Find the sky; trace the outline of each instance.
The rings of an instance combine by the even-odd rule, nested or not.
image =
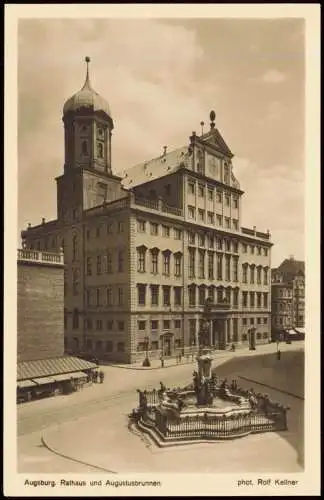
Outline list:
[[[304,140],[305,136],[304,111],[304,23],[302,19],[169,19],[24,19],[19,21],[18,37],[18,230],[40,223],[43,216],[47,220],[56,219],[56,186],[55,177],[63,173],[64,141],[62,114],[64,102],[82,87],[85,76],[85,56],[91,56],[90,72],[93,88],[109,102],[114,122],[112,152],[113,172],[117,173],[136,164],[161,154],[165,144],[171,149],[187,145],[193,130],[200,134],[202,120],[208,127],[210,110],[215,110],[217,127],[234,154],[234,172],[244,192],[242,207],[242,225],[262,231],[270,230],[273,244],[272,267],[279,265],[283,259],[292,255],[299,260],[304,260]]]

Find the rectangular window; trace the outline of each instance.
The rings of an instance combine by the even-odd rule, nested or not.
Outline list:
[[[251,266],[250,269],[250,284],[254,284],[255,272],[255,270],[254,266]]]
[[[212,188],[208,188],[208,199],[209,201],[213,201],[213,190]]]
[[[268,269],[264,269],[264,285],[268,285]]]
[[[195,233],[190,231],[188,233],[188,240],[189,244],[190,244],[194,245],[195,243]]]
[[[151,254],[151,271],[153,274],[157,274],[158,272],[158,251],[152,251]]]
[[[268,293],[264,293],[263,296],[263,303],[264,301],[263,306],[264,308],[268,308]]]
[[[164,253],[163,256],[163,274],[165,275],[169,275],[170,273],[170,254],[168,253]]]
[[[175,329],[180,329],[181,327],[181,320],[176,320],[175,319],[174,324]]]
[[[124,292],[123,288],[118,288],[118,304],[119,306],[123,306],[124,304]]]
[[[113,322],[112,320],[108,320],[107,323],[107,329],[108,331],[112,331],[113,329]]]
[[[214,253],[212,252],[208,252],[208,279],[213,280],[214,278]]]
[[[226,252],[230,252],[231,250],[231,241],[227,239],[223,240],[225,241],[225,250]]]
[[[169,330],[170,328],[170,320],[164,320],[163,323],[163,330]]]
[[[238,243],[234,241],[233,242],[233,253],[238,253]]]
[[[111,341],[106,341],[106,352],[112,352],[113,350],[113,342]]]
[[[124,321],[118,321],[118,331],[124,331],[125,325],[124,326]]]
[[[247,253],[247,246],[244,242],[242,245],[242,251],[243,253]]]
[[[175,306],[181,306],[182,302],[182,288],[180,287],[174,287],[174,302]]]
[[[145,305],[146,301],[146,285],[144,284],[139,284],[138,287],[138,305]]]
[[[90,276],[92,275],[92,259],[91,257],[87,257],[86,265],[87,271],[87,275]]]
[[[97,288],[96,291],[96,305],[99,306],[101,305],[101,292],[100,288]]]
[[[239,291],[236,289],[234,289],[233,294],[233,305],[236,309],[238,307]]]
[[[261,294],[259,291],[257,294],[257,307],[260,308],[262,307],[262,299]]]
[[[199,184],[198,187],[198,196],[200,197],[204,197],[205,195],[205,187],[203,185]]]
[[[206,293],[205,286],[200,286],[199,289],[199,305],[201,306],[205,305],[205,297]]]
[[[140,320],[139,322],[138,320],[138,330],[142,331],[146,330],[146,321],[144,321]]]
[[[259,245],[257,248],[257,254],[260,255],[261,255],[261,248]]]
[[[261,284],[261,267],[258,267],[257,270],[257,284]]]
[[[238,281],[238,259],[239,258],[235,257],[233,259],[233,281],[236,282]]]
[[[119,221],[118,223],[117,230],[118,233],[123,233],[124,231],[124,223],[123,221]]]
[[[214,238],[212,234],[209,234],[208,239],[208,247],[212,249],[213,247],[214,249]]]
[[[229,195],[225,195],[225,202],[226,206],[229,206],[230,204],[230,196]]]
[[[159,285],[151,285],[151,305],[154,306],[158,306],[159,302]]]
[[[99,319],[97,320],[96,321],[96,329],[98,330],[102,330],[102,321],[103,320]]]
[[[188,193],[191,194],[195,194],[195,184],[192,182],[188,182]]]
[[[200,221],[204,221],[205,219],[205,211],[202,209],[198,209],[199,222]]]
[[[101,257],[99,254],[97,257],[97,274],[100,275],[101,273]]]
[[[119,252],[118,250],[118,272],[123,272],[124,270],[124,251],[120,250]]]
[[[216,221],[218,226],[222,226],[222,216],[218,214],[216,216]]]
[[[138,232],[145,232],[146,228],[146,222],[142,220],[138,220],[137,223],[137,228]]]
[[[237,198],[233,198],[233,208],[237,209],[238,207],[238,199]]]
[[[253,308],[255,307],[255,294],[254,292],[250,292],[250,307]]]
[[[268,323],[268,318],[263,318],[263,323],[266,324]]]
[[[113,224],[111,223],[107,223],[106,230],[107,234],[111,234],[113,231]]]
[[[112,273],[112,256],[111,252],[107,252],[107,273],[110,274]]]
[[[150,229],[151,235],[158,235],[158,224],[156,223],[151,223],[150,225]]]
[[[229,217],[225,217],[225,226],[226,228],[230,228],[230,219]]]
[[[217,203],[222,203],[222,192],[218,190],[216,192],[216,199]]]
[[[208,224],[214,225],[214,215],[213,213],[208,211],[207,216],[207,220]]]
[[[195,276],[195,249],[189,248],[189,278],[194,278]]]
[[[189,339],[190,345],[195,345],[196,343],[196,319],[189,319]]]
[[[264,256],[267,256],[268,254],[268,249],[266,248],[263,249],[264,253]]]
[[[175,228],[174,229],[174,239],[179,240],[183,239],[182,238],[182,230]]]
[[[138,266],[137,268],[138,272],[145,272],[145,261],[146,249],[142,248],[138,248],[137,251]]]
[[[254,325],[254,318],[250,318],[250,324],[253,325]]]
[[[158,330],[158,320],[152,320],[151,323],[151,330],[153,331]]]
[[[217,278],[218,280],[222,280],[223,275],[222,268],[222,256],[221,254],[217,254]]]
[[[175,268],[175,275],[176,277],[180,277],[181,276],[182,260],[182,255],[180,254],[175,254],[174,258]]]
[[[198,243],[198,245],[202,247],[205,246],[205,238],[204,234],[200,233],[202,234],[199,234]]]
[[[196,287],[193,285],[188,287],[189,297],[189,305],[191,306],[195,306],[196,304]]]
[[[106,293],[106,302],[107,306],[111,306],[113,304],[112,297],[112,288],[108,287],[110,288],[107,288]]]
[[[233,227],[235,230],[238,230],[238,220],[236,219],[232,219]]]
[[[166,306],[170,306],[171,304],[170,292],[171,287],[169,286],[163,286],[163,305]]]
[[[162,228],[162,233],[164,237],[170,237],[170,227],[168,226],[163,225]]]
[[[261,324],[261,318],[258,317],[257,320],[257,324]]]
[[[198,277],[203,279],[205,276],[205,251],[201,250],[199,250],[198,253]]]
[[[244,292],[246,291],[242,292],[242,299],[243,307],[246,307],[244,308],[248,307],[248,292]]]
[[[242,274],[242,279],[243,283],[247,283],[247,278],[248,266],[245,264],[243,264],[242,269],[243,273]]]
[[[247,318],[243,318],[242,323],[244,324],[242,325],[247,325]]]
[[[231,256],[227,255],[225,257],[225,279],[226,281],[230,281],[230,257]]]
[[[208,296],[212,303],[214,303],[214,297],[215,291],[214,286],[210,286],[208,289]]]
[[[192,219],[195,219],[195,208],[191,206],[188,206],[188,217]]]
[[[254,247],[255,249],[254,245],[250,245],[250,253],[253,254],[254,254]]]

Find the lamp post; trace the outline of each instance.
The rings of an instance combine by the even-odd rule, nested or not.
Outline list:
[[[144,339],[145,350],[146,352],[146,356],[144,360],[142,365],[147,367],[151,366],[148,356],[149,339],[147,336]]]

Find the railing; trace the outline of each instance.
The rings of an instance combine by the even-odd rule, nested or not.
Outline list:
[[[155,210],[159,210],[159,201],[157,200],[152,200],[144,198],[139,197],[135,197],[135,204],[141,206]]]
[[[27,249],[18,249],[18,256],[17,254],[18,261],[41,262],[46,263],[57,264],[64,265],[64,253],[56,253],[40,251]]]
[[[271,236],[270,233],[270,232],[265,233],[257,231],[256,230],[255,228],[251,229],[249,228],[241,227],[241,231],[242,233],[250,236],[254,236],[258,238],[269,240]]]
[[[155,200],[145,198],[140,196],[134,196],[133,201],[134,204],[138,206],[142,206],[150,209],[155,210],[162,212],[171,214],[180,217],[184,216],[183,215],[183,210],[180,208],[171,206],[167,204],[161,199],[153,199]]]

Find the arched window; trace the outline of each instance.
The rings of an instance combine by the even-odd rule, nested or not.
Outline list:
[[[86,140],[83,140],[82,143],[81,148],[82,146],[82,154],[86,156],[88,156],[88,144]]]

